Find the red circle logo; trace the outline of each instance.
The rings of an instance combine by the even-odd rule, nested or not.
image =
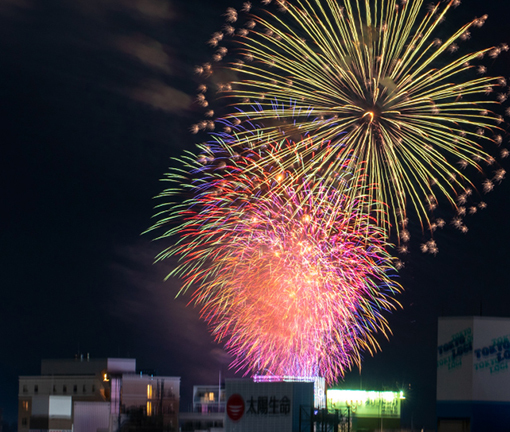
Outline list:
[[[227,402],[226,409],[228,417],[233,421],[239,421],[243,415],[245,410],[245,404],[243,399],[241,395],[237,394],[232,394],[229,398]]]

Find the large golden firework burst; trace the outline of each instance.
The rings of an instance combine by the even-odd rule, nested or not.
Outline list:
[[[409,215],[417,218],[425,229],[432,231],[440,224],[432,214],[440,199],[449,201],[456,211],[455,223],[459,229],[466,230],[461,220],[462,214],[477,211],[473,204],[468,211],[464,205],[474,189],[476,172],[482,173],[480,180],[486,193],[506,175],[493,156],[504,140],[503,117],[497,113],[507,96],[506,81],[501,77],[488,77],[480,60],[485,57],[494,58],[509,48],[504,44],[466,53],[460,43],[469,39],[473,29],[484,24],[486,16],[475,18],[443,40],[438,39],[438,29],[448,12],[460,4],[459,0],[437,1],[426,8],[421,0],[343,0],[276,0],[277,11],[255,10],[249,2],[243,4],[243,16],[231,7],[226,12],[227,24],[222,32],[215,33],[210,42],[216,49],[212,62],[198,67],[196,71],[208,77],[212,85],[200,87],[199,103],[206,106],[212,92],[217,91],[231,103],[223,119],[233,122],[261,121],[261,131],[267,140],[281,139],[281,127],[272,123],[275,101],[286,101],[294,106],[294,110],[281,111],[278,122],[292,119],[286,126],[287,133],[291,135],[293,126],[316,141],[330,141],[337,152],[314,169],[336,172],[348,161],[347,170],[355,176],[352,181],[371,191],[377,222],[390,232],[393,228],[404,242],[410,236],[405,225]],[[241,131],[239,139],[255,148],[266,143],[255,135],[243,136]],[[195,132],[221,125],[219,118],[215,123],[207,120],[195,126]],[[295,144],[305,160],[309,156],[310,148],[298,140]],[[296,120],[296,111],[308,114]],[[282,146],[281,161],[287,156]],[[289,156],[288,166],[294,162]],[[215,114],[208,108],[210,117]]]

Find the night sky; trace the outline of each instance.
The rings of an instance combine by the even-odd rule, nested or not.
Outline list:
[[[170,158],[192,148],[196,138],[188,132],[191,124],[201,118],[201,111],[192,103],[198,82],[192,70],[212,53],[205,42],[223,23],[222,13],[227,6],[241,6],[232,0],[44,0],[0,0],[0,108],[1,112],[0,203],[1,292],[0,303],[0,405],[7,420],[14,421],[17,415],[17,376],[38,374],[41,358],[72,358],[79,352],[95,357],[136,357],[138,368],[155,369],[160,375],[181,376],[181,409],[187,410],[193,384],[218,383],[218,375],[235,376],[228,368],[230,358],[211,338],[196,309],[187,306],[188,296],[174,300],[180,281],[162,281],[173,263],[153,264],[153,258],[165,244],[151,241],[152,236],[140,234],[151,225],[155,195],[164,187],[159,180],[172,162]],[[345,377],[346,386],[379,389],[412,388],[404,405],[404,423],[417,427],[434,425],[437,316],[478,315],[510,317],[510,285],[508,281],[510,232],[510,184],[507,180],[484,198],[489,208],[467,219],[467,235],[449,226],[435,236],[440,252],[436,257],[413,250],[399,276],[406,293],[398,297],[404,308],[387,317],[394,333],[389,341],[381,341],[382,352],[364,362],[361,377],[357,370]],[[474,32],[471,43],[474,49],[510,41],[508,22],[510,7],[502,0],[463,0],[461,7],[449,14],[444,29],[488,12],[489,19],[483,28]],[[510,77],[510,53],[488,63],[490,74]]]

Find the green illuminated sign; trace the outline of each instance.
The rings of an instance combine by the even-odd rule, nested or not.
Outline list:
[[[329,409],[336,409],[343,410],[349,407],[354,415],[361,417],[371,417],[400,418],[400,401],[405,398],[402,392],[380,391],[344,390],[331,389],[327,391],[327,401]]]

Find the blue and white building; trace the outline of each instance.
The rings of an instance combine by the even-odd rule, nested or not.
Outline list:
[[[437,416],[438,432],[460,431],[465,432],[510,431],[510,318],[474,317],[448,317],[439,319],[438,328],[437,369]]]

